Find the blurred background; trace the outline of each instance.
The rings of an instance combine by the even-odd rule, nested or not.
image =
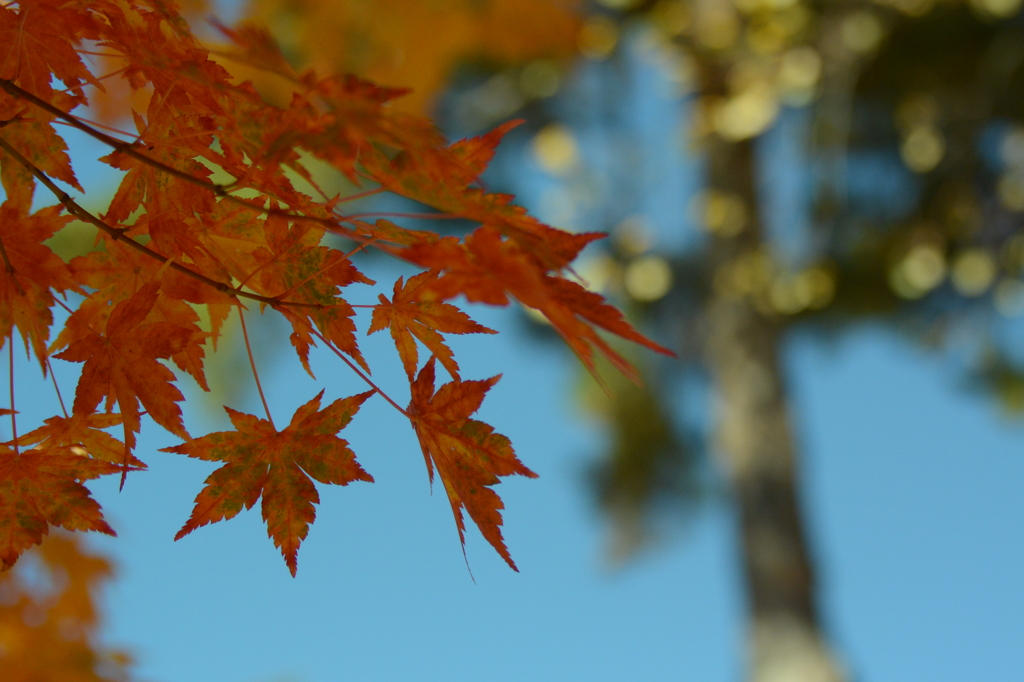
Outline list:
[[[154,451],[174,441],[150,424],[139,445],[150,472],[91,486],[120,536],[85,541],[119,567],[101,602],[102,619],[80,616],[101,646],[132,655],[109,654],[103,674],[155,681],[324,682],[336,680],[545,679],[800,682],[1015,679],[1024,672],[1024,429],[1024,67],[1024,23],[1020,0],[601,0],[256,0],[186,4],[197,29],[217,44],[206,17],[266,24],[296,67],[348,72],[413,91],[395,105],[432,116],[453,139],[485,131],[514,117],[525,122],[508,136],[485,180],[558,228],[611,234],[583,254],[577,272],[656,340],[678,352],[678,361],[622,348],[646,375],[643,388],[607,373],[610,395],[590,379],[544,323],[514,310],[473,309],[474,319],[502,332],[498,337],[454,340],[465,377],[504,375],[482,410],[541,479],[506,482],[506,538],[522,573],[515,574],[471,532],[467,552],[475,583],[466,571],[445,501],[430,494],[412,433],[393,428],[386,406],[370,402],[345,434],[377,483],[325,492],[293,581],[253,511],[171,543],[211,465]],[[322,357],[313,383],[285,353],[284,331],[265,319],[257,351],[272,408],[286,414],[325,386],[346,396],[358,390],[353,378]],[[257,411],[245,357],[221,352],[215,396],[192,391],[185,418],[193,435],[226,427],[219,405]],[[366,356],[384,386],[405,382],[387,343],[366,343]],[[98,206],[114,190],[116,172],[97,166],[86,189]],[[397,264],[371,259],[361,265],[381,283],[407,273]],[[36,575],[69,551],[62,544],[22,570]],[[27,608],[19,587],[0,589],[0,609]],[[387,198],[365,202],[366,211],[418,210]],[[73,140],[73,159],[103,155],[88,140]],[[271,98],[280,95],[256,73],[241,73]],[[106,575],[96,563],[87,581]]]

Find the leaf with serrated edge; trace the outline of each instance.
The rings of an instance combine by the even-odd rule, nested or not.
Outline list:
[[[39,544],[47,534],[51,525],[75,531],[96,531],[112,536],[116,534],[104,520],[100,507],[81,482],[104,475],[123,472],[123,467],[107,462],[71,454],[48,451],[28,451],[17,454],[5,447],[0,453],[0,559],[3,569],[11,568],[22,553],[33,545]]]
[[[480,406],[487,391],[500,380],[500,375],[483,381],[457,381],[444,384],[435,392],[434,358],[430,358],[411,386],[412,396],[408,412],[421,446],[431,480],[435,465],[442,480],[452,508],[461,542],[465,546],[465,528],[462,509],[467,511],[485,538],[513,570],[518,570],[504,543],[500,528],[503,522],[500,511],[505,506],[491,487],[500,483],[499,477],[517,474],[533,478],[538,476],[518,460],[508,439],[486,424],[469,418]]]
[[[269,421],[225,407],[236,430],[212,433],[163,450],[200,459],[226,463],[207,478],[190,517],[176,535],[176,541],[201,526],[232,518],[244,508],[251,509],[262,496],[262,514],[271,538],[280,550],[292,575],[296,574],[298,549],[315,517],[314,505],[321,500],[310,478],[324,484],[346,485],[355,480],[374,481],[357,462],[346,441],[335,435],[348,424],[363,402],[372,395],[372,391],[337,400],[320,411],[322,392],[296,411],[288,427],[279,433]]]
[[[374,307],[368,335],[389,327],[404,367],[410,380],[415,376],[418,365],[418,354],[414,337],[427,347],[456,380],[460,379],[458,365],[450,349],[445,343],[439,332],[459,334],[476,333],[495,334],[495,331],[476,323],[454,305],[423,297],[423,293],[429,293],[429,285],[437,279],[438,271],[428,271],[416,275],[403,284],[403,278],[399,277],[394,286],[394,295],[390,301],[383,295],[378,296],[380,303]]]

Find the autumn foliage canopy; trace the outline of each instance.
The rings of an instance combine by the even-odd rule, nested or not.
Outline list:
[[[460,537],[464,537],[464,511],[508,564],[516,568],[500,534],[502,501],[492,489],[504,475],[535,476],[518,458],[508,439],[472,417],[497,379],[465,380],[444,334],[495,333],[473,321],[453,300],[507,306],[513,299],[543,314],[588,369],[594,370],[595,350],[630,377],[633,369],[600,335],[599,329],[665,353],[576,278],[569,265],[585,246],[603,235],[568,233],[540,223],[505,195],[488,192],[478,181],[512,122],[484,135],[449,144],[429,120],[388,105],[403,94],[350,76],[325,76],[294,70],[265,33],[251,25],[220,29],[231,47],[211,56],[169,2],[134,0],[26,0],[0,5],[0,175],[6,197],[0,209],[0,334],[12,355],[15,328],[49,384],[54,360],[82,365],[73,403],[40,425],[25,425],[16,416],[17,390],[11,381],[11,439],[0,448],[0,561],[8,569],[53,526],[115,534],[82,481],[146,468],[135,447],[143,413],[183,442],[165,451],[218,463],[177,537],[260,504],[268,532],[294,575],[298,549],[316,515],[317,485],[372,480],[340,434],[366,400],[386,400],[416,432],[430,477],[437,473],[450,500]],[[188,374],[209,391],[204,365],[228,319],[256,309],[275,312],[288,321],[292,348],[311,376],[310,348],[329,348],[364,388],[350,397],[318,394],[300,407],[282,430],[272,421],[226,408],[234,430],[193,437],[185,429],[176,372]],[[62,187],[81,189],[61,133],[73,127],[109,148],[101,161],[125,173],[119,187],[103,212],[88,211]],[[474,226],[464,238],[405,228],[384,218],[346,213],[347,201],[385,191],[420,203],[437,218],[459,218]],[[373,309],[368,334],[388,330],[407,378],[410,398],[405,406],[375,383],[358,342],[354,305]],[[353,261],[370,248],[416,267],[419,273],[383,287],[376,301],[348,301],[344,294],[350,284],[374,284]],[[116,83],[131,87],[120,118],[135,125],[130,134],[86,119],[87,98]],[[95,233],[95,249],[65,261],[46,242],[73,223],[87,223]],[[317,186],[306,159],[330,166],[361,190],[344,197],[297,189]],[[290,89],[290,98],[270,103],[230,65],[266,74]],[[52,194],[54,205],[32,211],[35,191]]]

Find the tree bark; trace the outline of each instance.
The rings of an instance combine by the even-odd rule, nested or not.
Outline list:
[[[749,606],[749,681],[754,682],[842,682],[847,678],[825,641],[816,600],[814,570],[807,544],[797,492],[797,454],[790,421],[786,388],[780,361],[781,328],[777,317],[759,308],[752,297],[723,286],[715,286],[707,308],[706,354],[718,401],[716,449],[729,478],[739,514],[743,566]],[[708,188],[742,198],[747,215],[745,227],[735,236],[714,238],[713,259],[716,272],[765,247],[759,223],[753,141],[729,142],[713,134],[708,136]]]

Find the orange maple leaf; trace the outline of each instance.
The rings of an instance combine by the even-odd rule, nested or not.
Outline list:
[[[508,438],[495,432],[491,426],[468,417],[480,408],[486,392],[500,380],[500,375],[481,381],[456,381],[444,384],[435,392],[434,358],[430,358],[411,386],[411,401],[407,410],[420,443],[431,481],[436,466],[450,501],[463,549],[465,544],[465,528],[462,509],[467,511],[486,539],[513,570],[518,570],[504,543],[500,529],[503,522],[499,511],[505,507],[500,498],[490,487],[500,483],[499,477],[517,474],[533,478],[538,476],[522,464],[516,456]]]
[[[85,363],[76,391],[74,410],[75,414],[88,415],[95,411],[101,400],[106,396],[108,407],[115,399],[120,406],[123,419],[126,446],[131,450],[135,445],[135,435],[141,428],[139,406],[140,402],[157,423],[182,438],[188,438],[178,403],[184,397],[172,383],[175,377],[171,370],[158,362],[157,358],[168,358],[185,348],[196,332],[167,322],[143,323],[157,300],[160,282],[149,282],[130,298],[115,306],[107,322],[104,335],[93,331],[73,343],[55,358]]]
[[[0,562],[5,570],[12,567],[23,551],[42,541],[51,525],[77,531],[96,531],[112,536],[117,535],[103,518],[99,505],[81,482],[104,475],[123,472],[123,466],[81,456],[47,450],[32,450],[18,454],[5,447],[0,453]]]
[[[3,123],[3,139],[17,151],[46,173],[67,183],[79,191],[84,192],[73,172],[66,142],[57,134],[52,123],[52,117],[42,111],[25,111],[24,104],[12,99],[4,103],[5,93],[0,93],[0,119]],[[34,182],[30,173],[24,167],[5,152],[0,150],[0,179],[7,194],[7,200],[27,213],[31,206]],[[55,104],[62,108],[72,108],[71,97],[62,93],[55,93]]]
[[[380,303],[374,307],[368,335],[389,328],[407,375],[412,381],[418,367],[418,353],[414,337],[422,342],[451,374],[454,379],[459,380],[459,368],[452,352],[438,332],[461,334],[472,333],[482,333],[493,334],[498,333],[475,322],[466,314],[453,305],[423,297],[430,294],[429,285],[437,279],[439,273],[432,270],[413,276],[404,285],[401,277],[395,282],[393,298],[390,302],[383,294],[379,295]]]
[[[271,422],[225,407],[236,430],[212,433],[163,450],[204,460],[227,462],[205,479],[205,488],[197,495],[192,515],[175,536],[176,541],[201,526],[232,518],[244,508],[251,509],[262,495],[262,516],[267,525],[268,535],[280,550],[292,575],[296,575],[298,550],[316,516],[314,506],[321,501],[310,477],[324,484],[346,485],[355,479],[372,482],[373,478],[358,464],[347,442],[335,435],[349,423],[363,402],[372,395],[372,391],[337,400],[320,411],[321,393],[299,408],[286,429],[278,432]]]
[[[76,413],[68,417],[53,416],[45,420],[45,425],[18,437],[18,445],[22,447],[35,445],[35,450],[42,449],[55,452],[62,451],[81,456],[87,455],[96,459],[119,464],[128,463],[132,468],[145,469],[145,463],[125,451],[124,444],[102,429],[122,424],[121,414],[112,413],[96,413],[85,415]],[[9,442],[3,445],[13,445]]]
[[[638,382],[640,377],[631,364],[602,339],[594,328],[598,327],[663,354],[674,356],[673,352],[646,338],[628,323],[619,311],[607,303],[602,296],[558,275],[547,274],[534,257],[523,249],[515,239],[506,238],[495,228],[485,225],[471,233],[462,244],[450,236],[432,244],[421,243],[398,252],[401,257],[422,267],[440,269],[443,275],[428,286],[439,299],[450,299],[464,293],[468,300],[493,305],[508,305],[510,295],[526,306],[538,310],[547,318],[589,371],[600,381],[593,358],[593,348],[597,348],[627,377]]]
[[[355,283],[375,284],[361,273],[341,251],[318,245],[324,233],[323,229],[305,224],[290,225],[283,219],[272,217],[266,221],[265,228],[268,247],[254,250],[253,255],[262,263],[247,283],[255,290],[269,296],[282,296],[286,301],[312,304],[317,307],[278,307],[279,311],[291,322],[293,329],[291,340],[305,369],[312,375],[308,362],[309,350],[313,344],[313,327],[318,328],[326,338],[351,357],[365,370],[369,368],[358,347],[355,334],[354,310],[338,293],[339,289]]]
[[[75,317],[81,324],[67,325],[58,336],[53,347],[65,347],[105,325],[112,310],[112,305],[129,298],[148,282],[156,280],[160,282],[160,292],[150,314],[150,322],[167,322],[193,332],[192,337],[183,349],[170,356],[179,368],[189,373],[204,390],[209,390],[203,366],[205,355],[204,343],[208,335],[197,324],[200,318],[194,309],[186,302],[231,305],[232,299],[219,291],[170,268],[154,268],[153,258],[112,239],[102,239],[104,250],[91,252],[73,259],[68,266],[77,281],[95,290],[79,306]]]
[[[54,293],[69,290],[82,292],[81,287],[73,280],[65,263],[43,243],[67,224],[72,218],[61,214],[61,206],[45,208],[29,216],[7,201],[0,208],[0,254],[2,261],[0,272],[0,337],[11,336],[12,326],[17,326],[27,345],[31,345],[45,372],[46,345],[53,319],[51,308],[54,304]]]
[[[514,204],[512,195],[489,192],[474,186],[502,137],[520,122],[511,121],[482,136],[459,141],[449,147],[431,146],[405,150],[391,157],[377,150],[369,150],[360,157],[371,178],[396,194],[410,198],[444,212],[496,228],[530,254],[542,270],[558,270],[567,266],[587,244],[605,235],[598,233],[570,233],[544,224],[528,214],[525,208]]]
[[[59,79],[84,102],[82,88],[87,83],[102,88],[101,84],[87,69],[72,44],[91,23],[88,13],[65,3],[50,0],[18,4],[18,13],[7,6],[0,6],[0,70],[0,78],[17,78],[24,88],[48,101],[54,96],[54,78]]]

